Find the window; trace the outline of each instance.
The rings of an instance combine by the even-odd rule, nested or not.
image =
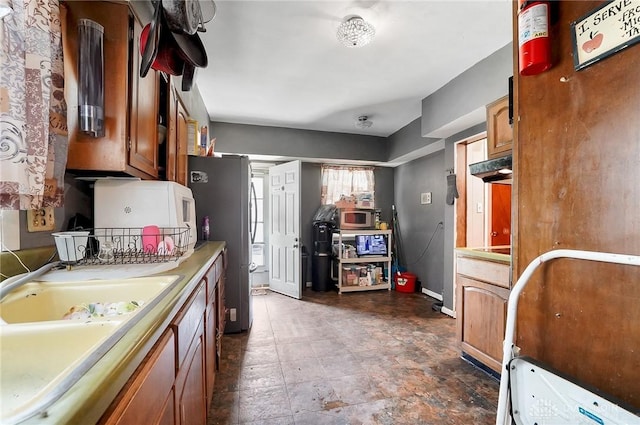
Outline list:
[[[322,170],[322,178],[321,201],[323,205],[336,203],[342,196],[349,196],[354,193],[361,192],[374,192],[374,175],[372,167],[353,167],[341,166],[323,165]]]
[[[255,196],[252,195],[250,216],[253,232],[251,243],[251,259],[258,267],[265,266],[266,262],[265,253],[265,246],[264,205],[265,200],[264,195],[265,175],[258,172],[253,174],[251,181]]]

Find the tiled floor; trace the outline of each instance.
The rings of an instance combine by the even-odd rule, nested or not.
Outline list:
[[[338,295],[334,292],[318,293],[306,289],[302,301],[269,292],[254,296],[254,322],[251,330],[242,334],[226,335],[223,340],[223,361],[216,379],[212,413],[208,424],[290,424],[303,425],[348,424],[495,424],[498,387],[497,381],[460,359],[455,344],[455,320],[431,309],[434,300],[423,295],[381,291]]]

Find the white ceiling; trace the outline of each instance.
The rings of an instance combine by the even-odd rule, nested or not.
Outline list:
[[[389,136],[421,115],[421,100],[475,64],[511,41],[511,1],[507,0],[438,1],[434,0],[412,1],[268,1],[216,0],[217,14],[200,35],[208,52],[209,66],[198,70],[197,84],[211,119],[217,121],[382,136]],[[376,36],[370,45],[359,48],[345,48],[336,39],[337,27],[345,17],[358,14],[375,26]],[[354,127],[360,115],[370,116],[374,126],[364,130]]]

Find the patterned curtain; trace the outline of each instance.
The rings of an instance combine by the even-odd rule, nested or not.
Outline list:
[[[349,197],[351,194],[359,192],[374,192],[374,173],[372,167],[351,167],[343,166],[323,165],[322,170],[321,205],[333,204],[343,196]]]
[[[64,178],[68,148],[61,29],[59,0],[0,0],[0,209],[34,209],[44,206],[63,206]]]

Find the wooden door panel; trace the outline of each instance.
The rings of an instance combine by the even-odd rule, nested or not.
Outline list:
[[[173,416],[173,388],[175,376],[175,345],[173,332],[170,330],[165,332],[135,374],[116,399],[100,421],[100,425],[135,425],[143,423],[173,423],[168,420]],[[158,408],[164,405],[164,409],[161,412]]]
[[[140,49],[139,43],[142,27],[140,23],[134,19],[131,58],[131,77],[132,85],[130,119],[130,134],[129,165],[154,177],[158,178],[158,145],[157,140],[158,110],[159,76],[157,71],[150,69],[147,75],[142,79],[139,74],[140,62],[141,58],[139,53]]]
[[[491,229],[490,236],[491,246],[507,245],[511,245],[511,185],[505,184],[491,184]]]
[[[518,208],[514,230],[514,277],[519,276],[528,264],[543,252],[563,248],[640,255],[640,166],[640,126],[637,121],[640,108],[640,45],[631,46],[576,72],[571,53],[573,41],[567,24],[581,18],[602,5],[601,1],[552,2],[556,8],[556,23],[550,27],[554,65],[546,72],[530,77],[514,75],[516,94],[516,129],[514,193]],[[537,272],[522,293],[517,325],[517,344],[525,355],[531,356],[566,374],[640,408],[640,308],[640,268],[572,260],[556,260]],[[514,9],[512,21],[517,22],[517,14]]]
[[[188,160],[187,144],[188,140],[188,115],[184,106],[178,98],[176,105],[177,109],[177,149],[176,180],[179,184],[187,185],[188,178],[187,176],[188,172],[187,168]]]

